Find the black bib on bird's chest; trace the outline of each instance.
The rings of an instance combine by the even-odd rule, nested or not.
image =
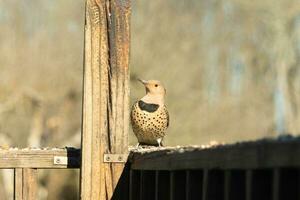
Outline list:
[[[140,109],[144,111],[151,112],[155,112],[159,107],[159,105],[157,104],[150,104],[143,102],[145,101],[140,100],[138,103]]]

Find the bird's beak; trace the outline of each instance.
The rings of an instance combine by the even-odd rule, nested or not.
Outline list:
[[[137,80],[139,81],[144,84],[144,85],[148,83],[148,81],[140,79]]]
[[[150,91],[148,87],[148,81],[140,79],[137,79],[143,84],[144,84],[146,90],[146,94],[147,93]]]

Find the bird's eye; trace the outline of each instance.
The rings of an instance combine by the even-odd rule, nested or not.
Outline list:
[[[155,87],[158,87],[158,84],[155,84]]]

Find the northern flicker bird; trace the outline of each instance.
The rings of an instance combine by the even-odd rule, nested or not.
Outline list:
[[[144,84],[146,91],[146,95],[139,100],[133,105],[131,113],[131,122],[133,130],[138,140],[139,144],[146,145],[162,146],[162,141],[166,133],[166,131],[169,125],[169,115],[166,107],[164,103],[164,99],[166,94],[166,91],[160,81],[154,80],[149,80],[147,81],[138,79],[140,82]]]

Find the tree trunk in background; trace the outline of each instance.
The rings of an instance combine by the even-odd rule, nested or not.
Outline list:
[[[294,63],[294,54],[292,42],[288,33],[288,16],[285,16],[280,3],[279,3],[274,6],[270,29],[274,31],[273,49],[272,49],[271,53],[273,53],[272,58],[274,59],[275,75],[276,86],[275,87],[275,98],[279,98],[279,103],[275,105],[275,115],[277,115],[277,119],[276,121],[279,134],[284,133],[296,134],[298,130],[297,130],[295,114],[292,102],[293,100],[290,92],[293,92],[290,87],[288,79],[289,80],[290,71]],[[282,119],[283,121],[279,120]]]

